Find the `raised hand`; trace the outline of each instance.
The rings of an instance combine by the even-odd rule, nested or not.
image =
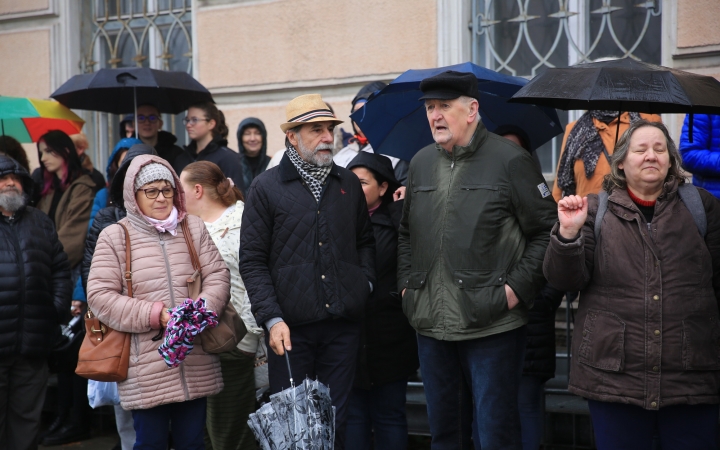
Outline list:
[[[582,197],[575,195],[570,195],[561,199],[558,203],[559,234],[566,239],[574,239],[578,234],[585,222],[587,217],[588,207],[588,202],[587,197]]]

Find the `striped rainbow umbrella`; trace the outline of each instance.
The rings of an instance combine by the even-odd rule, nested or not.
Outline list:
[[[80,133],[85,121],[78,116],[69,109],[56,101],[27,98],[0,96],[0,134],[10,136],[22,143],[34,143],[44,134],[52,130],[60,130],[69,135]]]

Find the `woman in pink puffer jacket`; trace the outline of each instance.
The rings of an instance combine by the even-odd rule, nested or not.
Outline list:
[[[88,283],[88,305],[101,321],[114,329],[132,334],[128,378],[118,384],[122,408],[132,410],[137,438],[134,449],[167,449],[167,428],[170,427],[176,449],[204,449],[203,434],[205,419],[206,397],[219,393],[224,388],[218,355],[206,354],[201,347],[202,335],[196,336],[194,349],[178,367],[170,369],[157,351],[161,341],[152,341],[158,330],[166,325],[169,318],[167,310],[182,303],[188,297],[187,280],[194,272],[181,226],[183,220],[187,220],[202,270],[202,287],[200,296],[206,300],[208,310],[222,312],[230,296],[229,271],[200,218],[186,214],[185,195],[179,179],[169,164],[157,156],[143,155],[135,158],[128,169],[124,184],[124,195],[127,217],[119,222],[126,226],[130,235],[133,297],[128,297],[124,278],[126,256],[125,233],[120,225],[111,225],[100,234],[92,262]]]

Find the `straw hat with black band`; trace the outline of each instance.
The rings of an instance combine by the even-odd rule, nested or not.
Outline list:
[[[307,94],[295,98],[289,102],[286,108],[286,122],[280,125],[282,131],[286,132],[291,129],[307,123],[329,121],[338,124],[344,122],[338,119],[322,99],[320,94]]]

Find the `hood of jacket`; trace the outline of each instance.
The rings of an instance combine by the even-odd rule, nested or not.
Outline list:
[[[267,150],[267,132],[263,122],[259,119],[254,117],[250,117],[243,120],[239,125],[236,134],[238,142],[238,150],[241,155],[245,156],[245,150],[244,146],[242,142],[242,135],[245,129],[251,126],[259,128],[263,140],[260,152],[257,156],[261,158],[266,156]]]
[[[0,155],[0,177],[13,174],[20,178],[24,194],[30,198],[32,198],[34,191],[34,183],[31,177],[28,173],[17,161],[6,155]]]
[[[124,199],[123,195],[125,175],[133,159],[140,155],[158,155],[154,148],[146,144],[139,142],[129,148],[122,165],[118,169],[114,178],[110,183],[109,194],[111,202],[116,206],[124,210]]]
[[[106,168],[106,177],[109,183],[111,183],[112,179],[110,172],[112,163],[116,156],[120,151],[122,149],[130,149],[134,145],[138,144],[142,144],[141,140],[134,138],[123,138],[118,142],[109,156]]]
[[[134,158],[127,169],[123,185],[123,193],[124,205],[128,215],[133,215],[136,217],[143,217],[135,198],[135,194],[134,183],[140,169],[145,166],[152,163],[158,163],[163,165],[170,170],[174,178],[176,193],[173,198],[173,205],[177,208],[178,214],[178,222],[182,221],[187,214],[185,206],[185,196],[183,188],[179,178],[169,163],[158,156],[152,155],[139,155]]]
[[[158,134],[156,147],[160,147],[162,148],[174,146],[177,141],[177,137],[171,133],[166,131],[161,130]]]

